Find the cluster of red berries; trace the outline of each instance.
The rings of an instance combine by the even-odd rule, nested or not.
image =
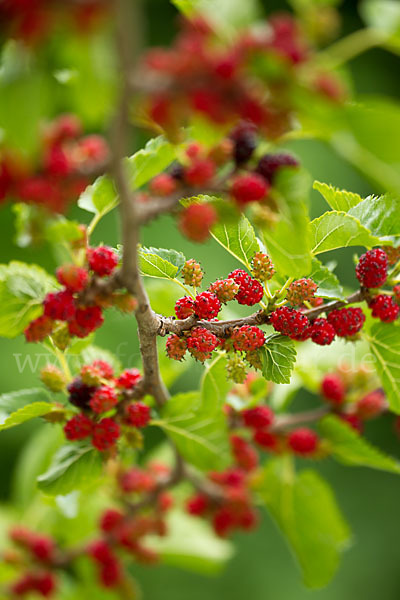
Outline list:
[[[239,468],[231,468],[221,472],[213,472],[208,475],[215,489],[215,497],[199,492],[188,499],[186,505],[186,509],[189,514],[210,520],[216,534],[221,537],[226,537],[238,529],[248,531],[254,528],[258,522],[258,515],[253,506],[249,486],[249,477],[246,471]]]
[[[387,410],[387,404],[384,392],[381,388],[375,387],[376,383],[370,372],[360,365],[359,370],[347,372],[341,371],[326,374],[322,380],[320,388],[320,392],[323,399],[330,404],[338,416],[349,424],[352,428],[361,433],[363,429],[363,421],[378,417]]]
[[[240,122],[229,136],[208,151],[198,143],[189,143],[184,155],[183,162],[173,164],[169,171],[158,175],[149,182],[149,194],[164,197],[171,196],[176,193],[189,194],[188,187],[194,196],[200,189],[213,191],[216,186],[231,199],[241,211],[250,203],[257,203],[269,205],[269,192],[280,169],[286,167],[297,167],[300,163],[290,154],[266,154],[257,162],[250,162],[257,144],[256,130],[251,122]],[[219,214],[212,203],[193,203],[181,210],[179,217],[179,227],[183,234],[193,241],[202,242],[207,239],[213,226],[219,221]],[[218,167],[227,168],[228,163],[235,163],[235,174],[221,187],[216,176]],[[144,202],[150,197],[146,191],[140,195],[140,200]]]
[[[42,139],[42,150],[39,159],[39,167],[26,164],[24,160],[12,153],[5,153],[0,160],[0,200],[11,198],[15,201],[42,206],[51,212],[64,213],[71,201],[75,201],[92,180],[91,173],[101,171],[109,160],[109,151],[106,141],[102,136],[93,134],[84,136],[79,118],[72,114],[66,114],[60,116],[45,128]]]
[[[23,597],[33,592],[45,598],[52,596],[55,591],[57,581],[52,569],[56,565],[58,550],[53,539],[46,535],[36,533],[24,527],[19,526],[13,528],[8,535],[18,550],[6,552],[4,556],[4,560],[15,566],[21,565],[25,570],[18,579],[11,584],[10,591],[13,597]],[[34,568],[26,570],[26,563],[30,561],[35,562]]]
[[[90,438],[92,445],[100,451],[113,450],[117,441],[125,429],[146,427],[150,420],[150,407],[142,401],[132,401],[132,393],[141,380],[140,372],[136,368],[127,369],[115,378],[112,368],[106,361],[97,360],[89,365],[84,365],[81,369],[79,377],[75,378],[68,386],[69,402],[81,411],[70,418],[63,428],[68,441],[76,441]],[[51,383],[55,375],[52,373]],[[42,380],[46,382],[42,375]]]
[[[162,465],[150,465],[147,470],[133,468],[120,474],[120,488],[124,496],[132,494],[140,498],[150,494],[155,494],[155,500],[151,507],[152,513],[130,515],[128,510],[124,512],[115,508],[104,511],[100,519],[100,529],[102,537],[90,543],[87,549],[90,556],[97,566],[99,580],[102,586],[110,588],[120,585],[124,576],[124,568],[119,553],[123,552],[141,563],[152,564],[158,562],[158,554],[151,548],[145,545],[145,537],[153,535],[165,536],[167,532],[167,525],[165,519],[165,513],[173,506],[173,497],[167,492],[158,492],[157,487],[166,475],[166,467]]]
[[[201,17],[182,20],[182,28],[171,49],[152,49],[144,57],[140,78],[146,90],[146,82],[160,82],[159,92],[151,93],[147,99],[147,112],[151,120],[161,127],[172,137],[176,137],[180,127],[187,122],[193,112],[205,117],[214,123],[224,127],[240,119],[247,120],[260,128],[267,137],[276,138],[289,129],[294,109],[288,101],[287,91],[297,84],[297,67],[311,58],[311,52],[305,40],[299,24],[288,14],[276,14],[257,30],[243,29],[229,44],[219,39],[212,25]],[[319,85],[322,75],[316,72],[310,78],[310,88],[337,100],[342,96],[340,85],[330,76],[324,74],[322,78],[331,80],[331,85]],[[271,80],[263,74],[258,78],[254,66],[258,60],[265,60],[275,65],[274,76]],[[236,156],[241,159],[242,153]]]
[[[54,29],[61,23],[64,25],[69,23],[80,32],[86,32],[92,30],[104,17],[109,0],[86,0],[63,7],[62,3],[55,3],[51,0],[3,0],[0,5],[0,29],[5,31],[7,36],[20,39],[29,44],[36,44],[44,40],[49,34]]]
[[[235,299],[239,304],[253,306],[262,299],[264,292],[263,286],[258,279],[252,277],[243,270],[237,269],[229,274],[227,279],[214,281],[207,290],[193,297],[185,296],[177,300],[175,307],[175,312],[178,319],[186,319],[190,317],[205,321],[216,321],[223,304]],[[230,333],[229,339],[219,338],[210,331],[202,324],[194,327],[181,336],[174,334],[167,339],[166,348],[169,357],[176,360],[183,360],[187,350],[198,360],[202,362],[211,357],[211,353],[218,348],[222,348],[228,351],[233,350],[240,352],[250,353],[256,351],[264,345],[265,336],[262,330],[255,326],[244,325],[233,329]],[[265,254],[257,253],[254,261],[253,272],[263,280],[272,276],[274,271],[270,258]],[[183,277],[187,279],[188,283],[194,285],[192,281],[185,271]],[[199,280],[199,264],[197,268],[197,280]]]
[[[64,265],[58,268],[56,274],[58,282],[64,287],[59,291],[47,293],[43,301],[43,314],[31,322],[24,331],[27,342],[38,342],[43,340],[51,334],[54,342],[57,346],[59,341],[63,348],[68,344],[69,338],[74,336],[84,338],[101,326],[104,320],[103,309],[114,306],[125,312],[131,312],[135,310],[137,305],[136,301],[129,293],[99,293],[92,296],[90,302],[82,301],[82,295],[91,284],[96,282],[96,278],[102,278],[110,276],[118,265],[119,258],[114,250],[106,246],[101,246],[94,248],[88,248],[86,253],[87,261],[87,266],[83,267],[73,264]]]
[[[389,266],[394,266],[400,258],[400,250],[395,248],[385,247],[383,248],[376,248],[368,251],[360,257],[359,261],[356,267],[356,275],[362,286],[369,288],[379,288],[383,286],[387,283]],[[393,290],[394,297],[388,294],[380,294],[372,298],[368,304],[371,309],[373,317],[378,318],[384,322],[392,322],[396,320],[400,313],[400,309],[395,286]]]

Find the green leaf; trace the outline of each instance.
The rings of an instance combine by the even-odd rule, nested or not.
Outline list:
[[[300,566],[305,584],[312,588],[320,588],[328,584],[337,570],[342,552],[350,543],[350,531],[338,507],[331,488],[315,471],[307,470],[297,474],[293,472],[289,456],[271,460],[267,465],[260,494],[266,505],[288,542]]]
[[[323,183],[315,180],[313,184],[313,189],[319,191],[329,205],[334,210],[347,212],[362,201],[362,197],[355,193],[344,190],[340,190],[331,185]]]
[[[266,343],[260,350],[262,362],[262,373],[266,380],[282,384],[289,384],[292,372],[296,359],[296,350],[293,341],[286,336],[278,334],[273,334],[266,339]]]
[[[396,237],[400,236],[400,197],[389,194],[378,197],[368,197],[349,211],[349,214],[358,219],[362,225],[370,231],[374,235],[384,241]]]
[[[391,410],[400,415],[400,328],[393,324],[379,322],[372,325],[369,332],[364,332],[364,336],[369,343],[371,351],[375,361],[375,366],[383,387]]]
[[[20,153],[31,158],[38,152],[41,141],[40,128],[41,122],[51,111],[52,99],[49,86],[50,80],[48,74],[44,71],[33,61],[30,53],[24,46],[11,39],[4,47],[1,58],[0,77],[0,128],[4,142],[9,150],[13,149]]]
[[[213,228],[212,235],[216,241],[222,245],[225,249],[248,268],[250,268],[250,263],[255,253],[259,251],[259,245],[257,241],[254,229],[246,217],[242,215],[238,223],[226,224],[220,223]]]
[[[182,568],[205,575],[218,574],[233,554],[233,547],[231,543],[214,535],[206,523],[198,519],[189,516],[182,512],[174,511],[167,517],[168,529],[168,534],[163,537],[155,536],[148,542],[150,547],[160,554],[163,564]]]
[[[228,33],[233,29],[240,28],[253,24],[256,19],[260,16],[259,3],[257,0],[246,0],[244,3],[243,0],[218,0],[218,10],[216,10],[215,0],[172,0],[172,3],[185,15],[189,17],[197,14],[201,14],[217,26],[219,29]]]
[[[274,185],[277,196],[277,203],[279,207],[280,219],[276,226],[269,228],[264,227],[263,235],[268,251],[277,270],[294,277],[301,277],[309,273],[311,266],[310,241],[310,231],[308,213],[308,201],[310,185],[310,176],[306,171],[296,168],[287,168],[281,170]]]
[[[175,279],[185,261],[185,258],[183,254],[174,250],[141,247],[139,251],[139,258],[140,270],[143,275],[150,277],[166,279]]]
[[[342,211],[332,211],[325,213],[311,222],[311,229],[313,253],[317,254],[339,248],[353,246],[363,246],[370,248],[380,243],[379,238],[375,237],[362,225],[358,219]]]
[[[177,148],[169,142],[162,136],[159,136],[148,141],[145,147],[137,152],[132,156],[126,159],[127,170],[131,185],[133,189],[139,188],[168,167],[171,162],[176,158]]]
[[[310,277],[318,286],[318,289],[316,295],[323,298],[338,300],[344,300],[346,297],[343,288],[335,274],[329,269],[329,267],[323,264],[318,259],[314,258],[312,260],[312,269]]]
[[[76,443],[63,446],[58,450],[48,470],[37,478],[39,489],[48,495],[54,496],[67,494],[75,490],[86,489],[91,488],[100,479],[102,472],[102,460],[99,452],[83,443]]]
[[[216,409],[222,409],[225,403],[227,395],[232,386],[231,382],[227,379],[226,370],[227,359],[225,354],[220,354],[212,363],[207,366],[202,379],[201,388],[201,392],[203,407],[207,407],[211,410]]]
[[[36,265],[29,265],[15,260],[7,265],[0,265],[0,336],[11,338],[18,336],[32,320],[42,313],[42,302],[47,292],[56,289],[57,284],[54,278],[41,268]]]
[[[338,461],[351,466],[363,466],[394,473],[400,473],[400,463],[392,457],[386,455],[378,449],[373,446],[363,437],[362,437],[347,424],[334,415],[329,415],[323,419],[319,424],[319,428],[323,437],[330,441],[329,447],[332,454]]]
[[[32,419],[38,417],[42,416],[51,412],[52,405],[48,402],[34,402],[19,409],[4,420],[2,421],[0,418],[0,431],[16,426]]]
[[[72,242],[81,238],[82,236],[82,231],[79,222],[75,221],[71,221],[63,217],[59,217],[49,223],[46,229],[46,236],[47,240],[54,244],[58,244],[67,242]]]
[[[188,392],[173,396],[164,407],[161,414],[162,418],[151,423],[160,426],[174,442],[185,460],[202,470],[224,469],[229,463],[229,445],[226,424],[221,408],[218,404],[212,404],[209,398],[204,402],[198,392]]]
[[[28,389],[22,389],[14,392],[6,393],[0,395],[0,414],[2,419],[6,418],[15,412],[30,404],[39,402],[41,403],[49,401],[49,396],[45,389],[41,388],[32,388]]]
[[[78,200],[78,206],[82,209],[100,216],[104,216],[118,205],[119,199],[112,180],[107,175],[102,175],[96,179],[94,183],[90,185],[83,191]]]

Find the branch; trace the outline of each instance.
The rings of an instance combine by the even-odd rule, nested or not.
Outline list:
[[[129,74],[133,68],[132,59],[137,53],[141,30],[140,13],[137,1],[132,3],[128,0],[117,0],[115,4],[116,22],[116,42],[122,81],[119,105],[114,120],[111,135],[111,169],[120,199],[120,209],[122,225],[123,249],[123,256],[120,280],[128,290],[136,297],[138,304],[136,315],[144,376],[144,389],[153,395],[157,403],[161,406],[168,398],[168,393],[160,377],[156,338],[159,325],[158,319],[152,310],[138,267],[139,222],[137,201],[130,190],[124,166],[124,158],[127,154],[129,123],[129,109],[131,92],[128,84]],[[131,29],[132,24],[134,28],[133,33]]]
[[[215,334],[218,337],[230,337],[232,330],[236,327],[240,327],[246,325],[257,325],[268,324],[270,321],[270,313],[260,310],[250,315],[242,318],[215,322],[200,320],[194,315],[182,320],[178,320],[173,317],[158,316],[159,324],[158,335],[164,336],[170,333],[181,335],[186,331],[190,330],[194,327],[203,327]],[[311,321],[323,313],[342,308],[350,304],[361,302],[369,298],[369,293],[365,288],[351,294],[345,301],[333,301],[317,307],[303,311],[303,314],[307,316]]]
[[[272,431],[277,432],[293,427],[304,424],[313,422],[319,420],[331,411],[331,406],[322,406],[313,410],[297,413],[279,416],[277,416],[271,428]]]

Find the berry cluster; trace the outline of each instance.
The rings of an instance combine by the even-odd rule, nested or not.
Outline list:
[[[188,350],[193,357],[202,362],[211,357],[213,351],[218,348],[224,349],[227,353],[236,352],[230,359],[232,364],[228,364],[228,371],[235,381],[241,380],[242,375],[235,374],[239,369],[233,366],[234,362],[240,364],[243,360],[240,354],[244,353],[249,364],[254,366],[258,364],[256,353],[265,344],[265,336],[262,330],[255,326],[246,326],[236,327],[227,332],[226,336],[218,337],[208,329],[205,323],[198,326],[195,322],[191,329],[184,332],[181,336],[173,334],[167,339],[166,348],[169,357],[176,360],[182,360]],[[223,304],[235,300],[240,304],[252,306],[259,302],[263,298],[264,290],[259,280],[253,278],[244,270],[238,269],[229,274],[227,279],[218,280],[210,284],[209,289],[194,296],[185,296],[177,300],[175,307],[175,314],[178,319],[185,319],[192,317],[197,321],[205,321],[218,322],[217,318]],[[257,264],[256,274],[262,279],[272,276],[274,269],[269,257],[259,252],[254,257],[253,264]],[[192,282],[193,274],[188,275],[188,267],[184,266],[183,279]],[[197,264],[192,259],[189,265]],[[244,362],[242,372],[246,372]],[[197,282],[201,282],[201,278],[197,277]]]
[[[180,163],[174,163],[167,172],[158,175],[150,181],[148,192],[141,193],[140,200],[146,203],[151,195],[162,198],[186,195],[190,191],[194,197],[198,193],[200,188],[212,191],[217,188],[240,210],[244,210],[250,203],[257,203],[261,206],[270,206],[270,192],[277,174],[281,168],[300,166],[295,158],[287,154],[265,154],[258,161],[252,158],[257,145],[256,129],[249,121],[239,123],[228,138],[223,139],[220,143],[208,150],[196,142],[188,145]],[[219,212],[212,202],[195,202],[181,209],[178,224],[182,233],[192,241],[203,242],[208,238],[211,229],[219,221]],[[274,274],[273,265],[259,263],[255,255],[253,268],[255,276],[264,282]],[[235,174],[231,177],[224,176],[220,182],[218,178],[218,168],[234,167]],[[271,168],[268,172],[262,169],[263,160],[274,165],[273,173]]]
[[[384,392],[381,388],[376,387],[378,383],[372,373],[361,365],[357,370],[353,370],[343,369],[333,373],[326,374],[321,381],[320,392],[323,399],[330,404],[337,415],[349,424],[352,428],[361,433],[363,429],[363,422],[370,419],[378,417],[387,410],[387,405]]]
[[[189,514],[209,519],[216,534],[221,537],[226,537],[237,529],[248,531],[254,528],[258,521],[258,516],[252,504],[249,488],[249,477],[245,470],[238,468],[230,468],[223,472],[211,472],[208,477],[215,488],[215,497],[211,497],[201,491],[192,496],[187,500],[186,509]]]
[[[152,49],[145,55],[139,75],[145,89],[147,81],[160,84],[159,91],[148,94],[144,102],[149,118],[164,129],[172,139],[176,137],[180,126],[186,123],[193,112],[208,119],[217,126],[224,127],[243,119],[259,127],[266,137],[274,139],[288,130],[295,108],[287,99],[291,97],[287,92],[300,83],[298,68],[311,59],[312,53],[306,42],[300,26],[289,14],[276,14],[257,29],[244,29],[229,43],[219,39],[213,26],[202,17],[182,20],[182,28],[171,48]],[[332,76],[312,69],[308,82],[311,90],[337,101],[343,96],[341,85]],[[268,85],[262,75],[258,76],[257,69],[252,68],[260,60],[267,61],[279,75],[279,85]],[[246,160],[253,149],[253,141],[243,134],[240,149],[234,154],[238,164]]]
[[[133,392],[141,380],[141,375],[137,369],[128,369],[122,372],[119,376],[115,377],[109,364],[102,361],[94,361],[91,365],[83,365],[79,377],[75,378],[68,386],[69,402],[81,411],[70,418],[63,427],[67,440],[74,441],[90,438],[93,446],[100,451],[113,450],[117,441],[123,432],[126,430],[129,438],[129,429],[133,427],[140,428],[146,427],[150,420],[150,407],[146,404],[139,400],[131,402]]]
[[[13,527],[9,534],[10,539],[14,544],[17,550],[8,552],[4,557],[5,561],[15,565],[21,565],[24,569],[23,573],[11,584],[10,591],[13,597],[23,597],[33,592],[45,598],[50,597],[55,591],[57,580],[52,570],[56,564],[59,551],[54,540],[50,537],[46,535],[36,533],[22,526]],[[31,561],[34,563],[34,568],[26,570],[25,564]]]
[[[109,151],[105,138],[93,134],[84,136],[79,118],[72,114],[64,114],[51,123],[43,132],[41,154],[39,158],[39,166],[27,166],[23,158],[19,158],[13,153],[5,154],[0,159],[0,200],[11,198],[17,201],[40,206],[53,213],[64,213],[71,201],[75,201],[93,178],[91,174],[102,170],[109,159]]]
[[[70,338],[74,336],[84,338],[101,326],[104,320],[103,309],[111,306],[115,306],[125,312],[133,312],[136,308],[136,301],[129,293],[99,292],[91,295],[90,302],[84,299],[85,292],[100,278],[108,277],[114,272],[119,260],[115,251],[105,245],[94,248],[88,248],[86,253],[87,257],[87,266],[83,267],[73,264],[63,265],[56,270],[57,281],[63,286],[61,290],[48,293],[43,300],[43,314],[29,324],[24,333],[28,342],[39,342],[51,335],[55,344],[63,350],[67,346]]]
[[[4,0],[0,5],[0,27],[9,37],[22,39],[26,43],[33,45],[43,41],[48,37],[52,30],[56,28],[58,24],[70,24],[80,32],[86,32],[91,30],[103,20],[107,9],[108,0],[85,0],[65,6],[55,6],[51,0]]]

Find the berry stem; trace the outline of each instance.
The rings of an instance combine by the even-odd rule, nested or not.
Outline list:
[[[195,291],[193,294],[189,288],[188,288],[183,284],[176,278],[175,277],[172,281],[181,287],[185,292],[185,294],[189,296],[193,299],[195,298]]]
[[[335,43],[319,54],[318,60],[324,63],[330,69],[334,69],[353,59],[360,54],[370,49],[384,44],[388,38],[388,34],[373,28],[365,28],[354,32]]]

